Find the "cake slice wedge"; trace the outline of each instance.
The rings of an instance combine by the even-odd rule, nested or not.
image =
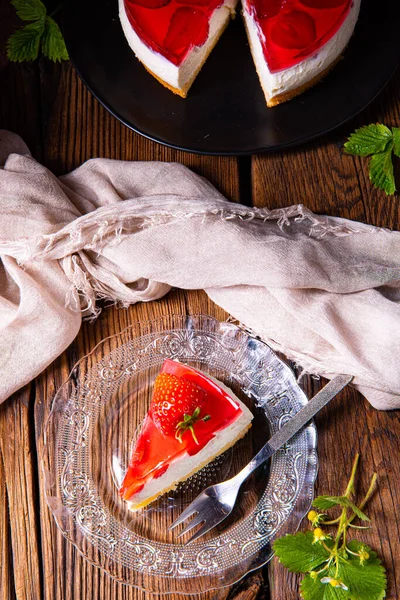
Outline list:
[[[163,363],[161,371],[155,382],[151,404],[133,448],[129,465],[120,489],[120,495],[129,505],[130,510],[135,511],[148,505],[161,495],[175,488],[178,483],[188,478],[236,443],[250,428],[253,415],[241,400],[234,395],[225,385],[199,371],[179,362],[168,359]]]
[[[176,94],[185,98],[189,89],[231,18],[235,14],[236,0],[119,0],[119,16],[125,36],[131,48],[147,70],[162,84]]]
[[[323,78],[340,58],[352,35],[358,18],[361,0],[242,0],[243,16],[252,55],[268,107],[282,103],[300,94]]]

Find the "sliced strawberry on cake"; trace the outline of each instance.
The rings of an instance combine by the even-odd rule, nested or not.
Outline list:
[[[120,490],[121,497],[129,503],[129,508],[134,511],[145,506],[195,473],[242,438],[250,427],[253,416],[246,406],[223,384],[184,364],[168,359],[164,363],[155,383],[151,403],[132,452],[132,456]]]
[[[353,33],[359,12],[361,0],[242,0],[243,15],[253,59],[268,106],[273,106],[286,101],[301,93],[319,81],[339,59]]]
[[[185,98],[190,87],[235,11],[237,0],[119,0],[119,15],[124,33],[131,48],[148,71],[165,86],[176,94]]]

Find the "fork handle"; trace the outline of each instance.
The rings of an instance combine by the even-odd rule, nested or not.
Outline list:
[[[253,459],[249,462],[247,466],[232,479],[235,483],[241,484],[255,470],[275,453],[280,448],[296,434],[305,425],[349,383],[352,381],[353,377],[346,375],[339,375],[334,378],[321,390],[292,418],[279,430],[274,434]]]

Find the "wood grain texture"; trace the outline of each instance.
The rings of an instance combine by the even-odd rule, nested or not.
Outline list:
[[[319,141],[295,150],[243,159],[198,156],[166,148],[139,136],[121,124],[104,109],[85,88],[70,64],[54,65],[44,60],[31,64],[10,64],[5,57],[4,43],[18,21],[8,0],[0,0],[0,126],[19,133],[27,143],[34,156],[58,175],[68,172],[89,158],[106,157],[113,159],[179,161],[206,177],[230,200],[247,202],[270,207],[302,203],[317,212],[358,219],[381,226],[399,228],[399,197],[388,198],[370,186],[366,160],[345,155],[342,150],[343,141],[355,127],[374,121],[382,121],[390,125],[399,125],[400,75],[396,76],[383,93],[360,117]],[[0,600],[93,600],[148,600],[148,594],[116,583],[96,568],[90,566],[62,536],[54,522],[43,496],[43,477],[36,458],[42,449],[42,433],[54,393],[66,379],[72,366],[102,339],[120,331],[133,322],[150,320],[164,315],[206,313],[224,319],[225,313],[210,302],[204,293],[172,291],[165,299],[124,309],[105,308],[95,324],[85,323],[73,344],[29,387],[22,390],[0,408]],[[360,492],[375,469],[379,475],[379,488],[369,507],[375,526],[362,537],[383,555],[389,576],[388,599],[400,598],[400,544],[398,510],[400,491],[400,417],[398,412],[378,413],[353,390],[347,390],[318,417],[320,470],[316,492],[338,493],[345,485],[355,452],[361,451],[363,479]],[[298,598],[298,577],[285,572],[275,560],[268,567],[247,577],[232,588],[202,595],[201,600],[294,600]],[[323,383],[311,378],[303,378],[308,395],[314,395]],[[179,600],[172,595],[167,600]]]
[[[273,153],[255,156],[252,162],[253,203],[257,206],[280,207],[296,204],[303,204],[315,212],[363,221],[378,226],[398,229],[400,216],[400,204],[397,195],[389,197],[371,185],[368,174],[368,159],[347,155],[343,150],[343,144],[355,128],[374,122],[382,122],[390,126],[399,126],[400,72],[397,72],[381,95],[358,117],[334,132],[300,148],[287,151],[278,155]],[[397,171],[400,165],[396,158],[395,163]]]
[[[142,160],[147,161],[160,160],[168,162],[180,162],[211,181],[228,199],[239,201],[238,170],[238,161],[234,158],[201,156],[172,149],[150,141],[127,128],[105,110],[100,104],[87,90],[71,65],[66,64],[62,65],[62,74],[54,65],[42,63],[42,78],[53,95],[54,99],[47,111],[44,145],[45,149],[45,164],[58,175],[69,171],[88,159],[101,157],[125,160]]]
[[[38,513],[36,509],[38,502],[36,450],[32,417],[30,409],[33,405],[30,401],[31,386],[26,386],[17,396],[10,398],[0,411],[0,445],[2,460],[2,467],[5,479],[10,519],[10,527],[13,561],[13,575],[16,599],[36,600],[41,594],[41,559],[39,543],[40,537],[40,531],[38,525]],[[6,539],[10,538],[6,531]]]
[[[286,153],[254,156],[252,163],[253,201],[256,206],[272,208],[303,204],[315,212],[358,220],[379,226],[398,229],[400,210],[399,196],[388,197],[382,192],[372,187],[368,177],[367,160],[347,155],[343,152],[343,144],[347,137],[355,128],[371,122],[383,122],[390,126],[399,126],[400,76],[399,71],[379,98],[355,120],[317,142]],[[324,409],[316,418],[319,436],[318,449],[320,467],[315,493],[338,494],[345,488],[355,453],[361,453],[361,496],[375,470],[378,475],[379,489],[369,504],[369,513],[373,522],[373,529],[355,537],[361,537],[381,555],[388,571],[388,599],[398,599],[400,591],[400,556],[398,512],[396,508],[400,490],[399,481],[400,419],[399,412],[379,412],[372,408],[359,393],[350,388],[341,393],[332,405]],[[299,577],[288,572],[274,559],[269,566],[269,580],[272,598],[280,599],[285,589],[285,600],[294,600],[298,598]],[[322,381],[306,378],[304,384],[310,396],[314,395],[322,385]]]
[[[1,560],[0,579],[0,600],[15,600],[13,575],[12,552],[10,525],[9,509],[8,505],[7,494],[6,481],[2,456],[0,451],[0,556]],[[0,417],[1,419],[1,410]]]

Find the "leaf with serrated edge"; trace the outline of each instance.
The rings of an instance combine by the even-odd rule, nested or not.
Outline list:
[[[394,154],[398,157],[400,157],[400,128],[392,128],[393,140],[393,148]]]
[[[370,125],[360,128],[350,135],[347,142],[343,145],[347,153],[353,154],[361,156],[365,156],[384,151],[392,140],[392,133],[389,128],[382,124],[370,124]]]
[[[334,496],[330,496],[324,495],[323,496],[319,496],[313,500],[313,506],[322,510],[327,510],[334,507],[339,505],[338,497]]]
[[[347,499],[346,498],[346,502],[341,506],[346,506],[352,510],[361,520],[370,522],[370,521],[369,517],[358,508],[354,503]]]
[[[396,190],[392,158],[393,141],[390,146],[386,151],[372,156],[369,163],[369,175],[370,179],[375,186],[385,191],[386,195],[393,195]]]
[[[359,558],[349,553],[346,561],[342,560],[339,563],[339,569],[338,576],[346,585],[349,589],[349,598],[352,600],[380,600],[385,597],[386,583],[387,585],[385,570],[376,554],[367,546],[357,541],[353,540],[346,545],[351,552],[358,553],[363,548],[369,554],[369,558],[361,565]]]
[[[325,585],[320,582],[322,576],[315,580],[309,575],[306,575],[303,579],[300,586],[300,591],[301,597],[305,600],[322,600],[324,596],[325,590]]]
[[[300,588],[301,597],[305,600],[349,600],[350,597],[348,591],[344,590],[341,588],[334,588],[328,583],[321,583],[321,579],[327,576],[334,577],[335,573],[335,567],[331,566],[328,571],[325,571],[321,574],[319,574],[316,580],[312,579],[309,575],[306,575],[301,583]]]
[[[44,4],[39,0],[12,0],[12,3],[15,8],[20,19],[27,21],[35,21],[44,20],[46,16],[46,8]]]
[[[17,31],[8,39],[7,46],[7,55],[9,60],[15,62],[29,61],[34,60],[37,58],[39,50],[41,37],[44,30],[44,23],[40,22],[35,22],[27,25],[23,28]]]
[[[282,564],[292,572],[300,572],[305,573],[318,567],[324,563],[330,557],[328,552],[320,543],[313,544],[314,537],[312,531],[304,533],[299,532],[293,535],[287,535],[277,539],[273,545],[273,549]],[[330,544],[330,540],[325,541]]]
[[[346,507],[350,509],[361,519],[367,521],[371,521],[365,513],[364,513],[353,503],[345,496],[328,496],[326,495],[317,497],[313,502],[314,506],[322,510],[327,510],[335,506]]]
[[[62,60],[68,60],[69,56],[65,44],[63,37],[58,25],[51,17],[47,17],[46,20],[44,33],[41,44],[42,52],[46,57],[55,62],[59,62]]]

